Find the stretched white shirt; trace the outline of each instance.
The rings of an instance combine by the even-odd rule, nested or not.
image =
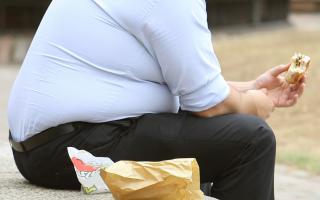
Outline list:
[[[97,123],[142,115],[146,113],[177,112],[180,106],[182,110],[195,111],[201,111],[216,105],[225,99],[229,92],[229,87],[222,76],[219,64],[212,47],[211,34],[208,28],[205,1],[201,0],[96,0],[53,0],[44,17],[35,35],[12,90],[8,107],[9,126],[14,140],[22,141],[46,129],[60,124],[77,121]]]

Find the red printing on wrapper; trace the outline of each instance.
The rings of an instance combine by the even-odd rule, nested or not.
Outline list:
[[[99,169],[100,168],[94,167],[83,162],[83,161],[76,157],[72,157],[72,162],[77,170],[87,172],[93,172]]]

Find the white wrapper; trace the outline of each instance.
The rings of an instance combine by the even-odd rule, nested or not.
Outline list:
[[[75,148],[71,147],[68,147],[68,153],[71,160],[74,166],[75,171],[77,175],[77,177],[82,186],[82,191],[86,194],[93,194],[106,192],[110,192],[109,189],[102,179],[100,175],[100,169],[103,169],[108,167],[112,165],[114,163],[113,162],[110,158],[106,157],[96,157],[84,150],[79,150]]]

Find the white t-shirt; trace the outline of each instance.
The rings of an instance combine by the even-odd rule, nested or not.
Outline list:
[[[8,110],[9,126],[14,140],[22,141],[46,129],[60,124],[77,121],[81,121],[97,123],[142,115],[146,113],[177,112],[180,105],[182,110],[195,111],[201,111],[209,108],[223,101],[229,93],[229,87],[222,76],[219,64],[212,47],[211,34],[207,25],[205,0],[78,0],[53,0],[44,17],[37,31],[12,90],[9,102]]]

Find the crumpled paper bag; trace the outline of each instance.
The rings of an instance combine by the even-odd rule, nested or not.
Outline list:
[[[101,170],[101,176],[109,188],[116,200],[150,199],[157,200],[195,200],[204,199],[204,195],[200,189],[200,184],[199,167],[195,159],[191,158],[185,159],[178,159],[155,162],[144,162],[124,161],[120,161],[107,168]]]
[[[109,188],[106,185],[102,179],[100,175],[100,169],[103,169],[112,165],[113,161],[107,157],[96,157],[84,150],[79,150],[75,148],[71,147],[68,147],[67,150],[70,158],[74,166],[75,171],[78,179],[81,184],[81,190],[86,194],[92,194],[105,192],[109,192]]]

